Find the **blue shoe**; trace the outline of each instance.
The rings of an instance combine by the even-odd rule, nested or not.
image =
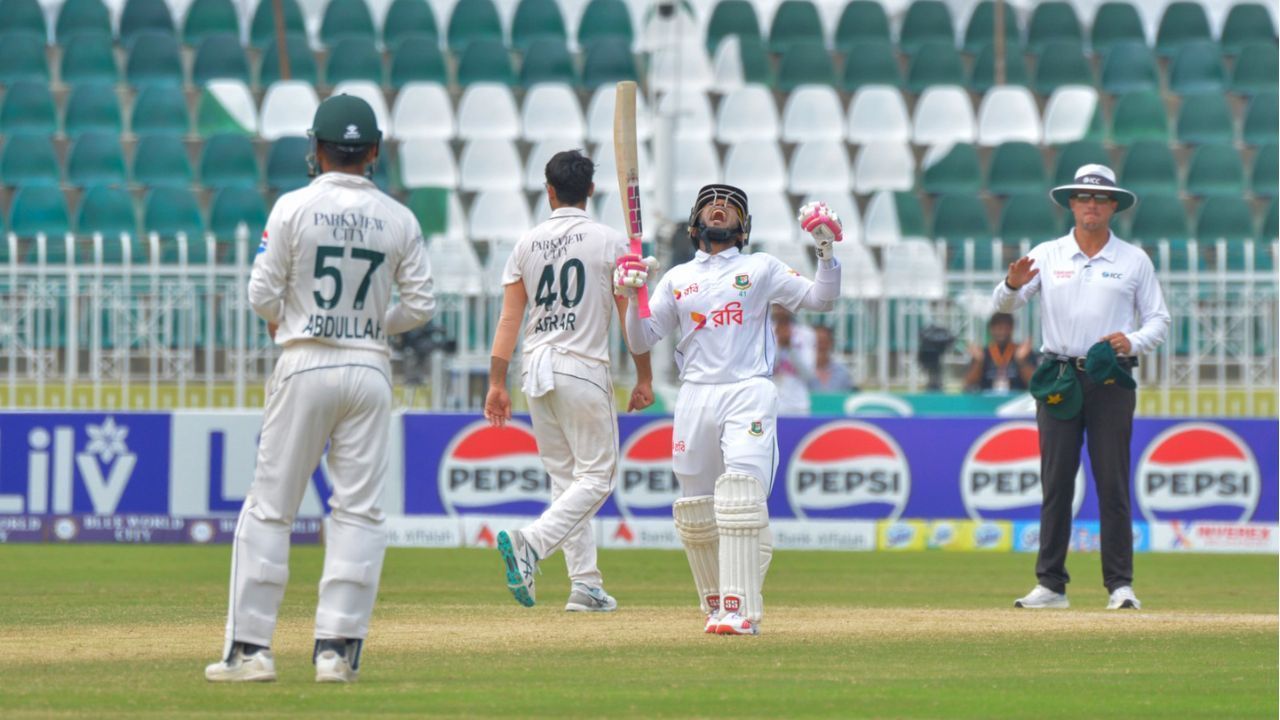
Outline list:
[[[535,606],[535,584],[534,575],[538,568],[538,557],[518,531],[510,533],[504,530],[497,534],[497,546],[505,565],[507,586],[517,602],[526,607]]]

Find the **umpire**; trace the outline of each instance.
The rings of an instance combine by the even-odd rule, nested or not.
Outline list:
[[[1073,183],[1052,189],[1052,200],[1071,211],[1076,225],[1066,236],[1039,245],[1010,265],[1006,278],[993,290],[996,311],[1009,313],[1040,293],[1044,357],[1029,386],[1037,404],[1043,498],[1036,587],[1014,605],[1025,608],[1069,608],[1065,587],[1070,580],[1065,564],[1071,533],[1074,484],[1086,439],[1100,508],[1103,579],[1110,596],[1108,609],[1141,608],[1132,588],[1133,552],[1130,500],[1130,447],[1136,398],[1131,370],[1137,363],[1137,355],[1155,349],[1165,338],[1170,319],[1150,258],[1140,249],[1116,237],[1108,226],[1113,215],[1135,205],[1135,193],[1117,186],[1112,169],[1092,163],[1077,169]]]

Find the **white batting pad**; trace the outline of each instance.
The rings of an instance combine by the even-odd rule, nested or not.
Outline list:
[[[720,538],[719,555],[721,571],[720,589],[722,606],[726,612],[735,612],[757,623],[763,618],[762,590],[764,563],[761,539],[762,532],[769,524],[762,481],[748,475],[735,473],[726,473],[717,478],[715,494],[715,516]]]
[[[332,515],[325,520],[325,556],[324,571],[319,587],[319,599],[316,616],[316,638],[321,639],[363,639],[367,636],[369,622],[375,601],[386,547],[386,534],[382,523],[375,524],[345,516]]]
[[[227,627],[223,655],[224,660],[229,657],[234,642],[245,642],[265,646],[271,646],[279,606],[287,584],[289,573],[288,563],[291,523],[262,520],[253,513],[252,497],[241,511],[233,543],[232,576]]]
[[[719,566],[719,534],[715,510],[715,498],[711,496],[697,496],[677,499],[673,505],[673,515],[676,528],[680,535],[692,572],[703,612],[709,614],[719,610],[720,577]]]

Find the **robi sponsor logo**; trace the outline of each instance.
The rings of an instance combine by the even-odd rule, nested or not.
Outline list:
[[[645,425],[631,435],[622,446],[618,488],[614,498],[621,512],[628,516],[670,516],[672,504],[680,495],[679,485],[672,469],[672,455],[676,448],[684,451],[684,442],[673,443],[673,421],[659,420]]]
[[[1038,519],[1043,496],[1040,480],[1040,462],[1037,426],[1034,422],[1018,421],[996,425],[985,432],[970,447],[961,469],[961,496],[968,515],[975,520],[1023,520]],[[1083,468],[1076,474],[1072,505],[1073,518],[1079,511],[1084,499],[1085,481]]]
[[[502,428],[492,427],[484,420],[472,423],[461,430],[445,450],[438,475],[441,501],[446,510],[453,514],[480,510],[509,512],[515,514],[539,514],[551,500],[550,481],[538,456],[536,440],[531,428],[523,422],[510,421]]]
[[[1261,491],[1261,480],[1258,464],[1249,446],[1229,430],[1211,423],[1183,423],[1172,427],[1159,434],[1145,450],[1139,462],[1136,477],[1136,494],[1138,507],[1149,521],[1175,519],[1222,520],[1243,522],[1250,519],[1257,508]]]
[[[884,431],[867,423],[846,420],[828,423],[818,427],[803,438],[792,456],[787,473],[788,495],[796,517],[895,519],[903,512],[910,494],[910,469],[906,457],[894,439]]]

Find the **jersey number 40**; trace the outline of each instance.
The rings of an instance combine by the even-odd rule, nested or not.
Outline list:
[[[545,265],[540,275],[535,295],[535,304],[540,305],[547,311],[552,310],[558,298],[565,308],[572,308],[581,301],[585,286],[585,271],[582,262],[576,258],[570,258],[559,269],[559,291],[557,289],[555,265],[549,264]]]

